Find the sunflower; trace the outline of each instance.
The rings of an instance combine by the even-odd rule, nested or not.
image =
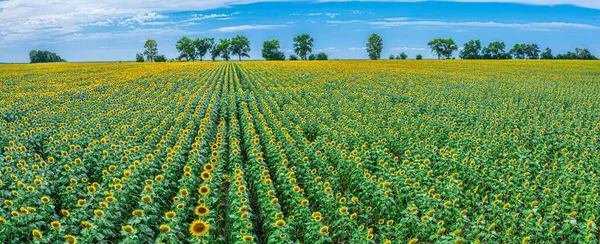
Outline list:
[[[284,226],[286,223],[284,220],[278,220],[275,222],[275,226],[280,227]]]
[[[209,194],[210,192],[210,188],[207,186],[201,186],[198,191],[200,194],[205,195]]]
[[[165,214],[165,218],[168,220],[176,216],[176,213],[171,211],[170,212],[166,212]]]
[[[194,236],[199,237],[199,236],[203,236],[208,232],[210,228],[210,224],[200,220],[195,220],[190,224],[189,229],[190,233]]]
[[[50,202],[50,198],[46,196],[43,196],[41,199],[42,203],[46,203]]]
[[[96,209],[95,211],[94,209],[94,214],[99,217],[102,217],[104,215],[104,211]]]
[[[133,227],[129,225],[125,225],[127,226],[122,226],[121,228],[124,232],[131,233],[134,231]]]
[[[324,234],[328,232],[329,228],[328,226],[324,226],[320,228],[319,232],[320,234]]]
[[[55,228],[56,229],[61,227],[61,223],[57,221],[55,221],[51,222],[52,229],[53,228]]]
[[[160,225],[160,230],[166,232],[170,232],[171,230],[170,226],[166,225]]]
[[[207,207],[203,206],[197,206],[195,210],[196,215],[200,216],[204,216],[209,213],[209,209]]]
[[[32,231],[32,235],[36,238],[41,239],[43,236],[41,232],[39,230],[35,229]]]
[[[245,235],[247,236],[243,236],[242,239],[244,242],[252,242],[254,239],[254,237],[252,236]]]
[[[87,221],[82,221],[81,223],[84,227],[89,229],[93,227],[93,224],[92,224]]]
[[[146,195],[142,197],[141,200],[147,203],[148,203],[152,200],[151,196],[147,195]]]
[[[348,208],[347,207],[343,207],[339,209],[339,213],[342,214],[346,214],[348,212]]]
[[[208,171],[203,171],[201,174],[201,178],[205,181],[211,180],[210,179],[211,177],[211,173]]]
[[[70,212],[67,210],[63,209],[62,208],[61,213],[63,216],[68,216],[66,217],[70,216]]]

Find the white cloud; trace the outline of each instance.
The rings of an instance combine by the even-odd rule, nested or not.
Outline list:
[[[390,49],[392,51],[421,51],[426,50],[426,48],[420,47],[398,47]]]
[[[155,12],[151,12],[149,13],[139,14],[133,17],[124,19],[125,20],[119,21],[120,26],[121,25],[126,26],[131,25],[135,23],[142,25],[149,24],[147,23],[156,20],[164,19],[168,18],[168,16],[162,15]]]
[[[409,19],[410,18],[404,17],[399,17],[395,18],[386,18],[383,20],[388,21],[405,21]]]
[[[334,47],[328,47],[326,48],[321,48],[313,50],[316,52],[333,52],[340,51],[340,50]]]
[[[331,18],[336,18],[334,17],[341,15],[338,13],[331,13],[327,12],[326,15],[327,16]]]
[[[344,21],[332,20],[327,20],[326,23],[329,24],[345,24],[360,23],[365,21],[359,20],[348,20]]]
[[[239,26],[234,26],[217,28],[212,30],[213,31],[224,33],[252,30],[266,30],[282,28],[288,25],[241,25]]]
[[[437,0],[437,1],[460,2],[486,2],[509,3],[515,3],[537,5],[543,5],[552,6],[557,5],[568,4],[588,8],[596,9],[600,9],[600,1],[596,0]],[[365,1],[388,2],[417,2],[434,1],[432,0],[355,0],[358,1]],[[318,2],[347,2],[350,0],[318,0]]]
[[[350,51],[357,51],[366,50],[366,47],[351,47],[347,49]]]
[[[426,26],[449,27],[491,27],[508,28],[531,29],[578,29],[595,30],[600,29],[600,27],[586,24],[559,22],[543,22],[521,23],[502,23],[490,21],[488,22],[455,22],[433,21],[391,21],[385,22],[379,21],[377,22],[369,22],[370,24],[382,27],[414,26]]]
[[[240,12],[235,12],[231,14],[208,14],[210,15],[196,14],[192,15],[192,18],[188,19],[188,21],[199,21],[209,19],[227,19],[234,15],[240,14],[238,13]]]
[[[320,16],[324,13],[308,13],[307,16]]]

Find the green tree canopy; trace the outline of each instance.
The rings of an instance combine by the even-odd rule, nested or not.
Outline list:
[[[182,38],[178,40],[176,44],[176,48],[180,55],[179,57],[184,59],[187,61],[191,60],[195,60],[196,52],[193,40],[185,36],[182,37]]]
[[[294,48],[294,52],[304,60],[306,60],[308,55],[312,52],[313,45],[314,39],[308,34],[302,34],[297,36],[293,38],[294,44],[293,43]]]
[[[436,38],[427,43],[430,48],[431,48],[432,52],[436,53],[437,54],[439,60],[442,56],[446,59],[450,59],[454,51],[458,50],[458,47],[452,38]]]
[[[220,39],[220,43],[217,45],[217,49],[220,55],[220,57],[227,61],[229,61],[231,52],[230,45],[231,47],[231,40],[229,39]]]
[[[511,58],[511,54],[506,52],[505,50],[506,46],[504,42],[495,41],[489,43],[488,46],[483,49],[483,58],[486,59],[509,59]]]
[[[480,40],[470,40],[470,41],[464,44],[463,49],[459,54],[459,58],[464,59],[481,59],[482,57],[482,45]]]
[[[66,62],[66,60],[62,59],[60,56],[55,53],[44,50],[31,50],[29,54],[30,62],[32,63],[36,63],[57,62]]]
[[[199,61],[202,61],[204,56],[209,52],[214,45],[214,38],[196,38],[193,43],[195,51],[195,56],[201,60]]]
[[[157,42],[154,40],[147,40],[144,45],[145,50],[144,53],[148,61],[153,61],[155,57],[158,53]]]
[[[374,33],[368,38],[368,40],[366,44],[366,50],[370,59],[372,60],[376,60],[380,59],[381,53],[383,49],[383,40],[378,34]]]
[[[285,58],[285,54],[281,51],[280,50],[280,44],[278,40],[276,39],[272,39],[274,40],[268,40],[263,43],[263,47],[261,53],[263,58],[267,60],[284,60]]]
[[[328,55],[326,53],[322,52],[321,52],[317,54],[316,59],[317,60],[328,60]]]
[[[249,39],[245,36],[241,35],[236,35],[235,37],[231,39],[230,44],[230,53],[233,55],[238,55],[239,61],[241,61],[241,57],[246,57],[250,58],[249,53],[251,49],[250,47],[250,43]]]

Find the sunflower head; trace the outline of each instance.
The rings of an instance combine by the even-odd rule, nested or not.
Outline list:
[[[189,227],[189,231],[192,235],[197,237],[202,236],[203,236],[208,232],[210,228],[210,224],[200,220],[196,220],[192,222]]]
[[[76,244],[77,240],[76,237],[75,237],[71,235],[65,235],[64,237],[67,243],[70,244]]]
[[[39,230],[35,229],[32,231],[32,234],[35,238],[40,239],[42,238],[42,234]]]
[[[171,230],[170,226],[166,225],[160,225],[160,230],[166,232],[170,232]]]
[[[196,215],[200,216],[204,216],[209,213],[209,209],[207,207],[203,206],[197,206],[195,210]]]
[[[329,228],[328,226],[324,226],[320,228],[319,233],[322,234],[326,234],[328,232]]]
[[[61,223],[57,221],[53,221],[52,223],[51,221],[51,227],[56,229],[61,227]]]
[[[129,225],[125,225],[127,226],[122,226],[121,228],[124,232],[131,233],[134,231],[133,227]]]

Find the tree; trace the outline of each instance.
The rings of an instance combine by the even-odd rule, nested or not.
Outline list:
[[[278,40],[274,39],[272,40],[268,40],[263,43],[263,47],[261,53],[263,58],[267,60],[283,60],[285,59],[285,55],[283,52],[278,49],[280,49],[280,45]]]
[[[486,59],[510,59],[511,55],[505,51],[506,45],[502,42],[497,41],[489,43],[487,47],[483,49],[483,58]]]
[[[31,50],[29,54],[31,64],[32,63],[36,63],[57,62],[66,62],[66,60],[62,59],[60,56],[55,53],[44,50]]]
[[[200,58],[200,61],[202,61],[204,56],[208,53],[213,46],[214,44],[214,38],[197,38],[193,43],[195,51],[195,54],[196,58]]]
[[[289,56],[289,60],[294,61],[299,59],[300,58],[296,55],[293,54]]]
[[[231,52],[231,40],[229,39],[220,39],[220,43],[217,46],[217,48],[221,58],[226,59],[224,60],[229,61]]]
[[[166,62],[167,60],[166,56],[164,55],[157,55],[155,58],[155,62]]]
[[[403,52],[399,54],[401,60],[406,60],[408,57],[408,55]]]
[[[531,45],[527,45],[525,51],[527,58],[532,59],[539,59],[540,49],[538,45],[536,44],[529,44]]]
[[[526,57],[526,52],[527,44],[524,44],[516,43],[510,51],[510,54],[516,59],[525,59]]]
[[[308,60],[315,60],[316,58],[317,57],[313,54],[310,54],[308,58]]]
[[[546,48],[544,52],[541,53],[541,59],[553,59],[554,57],[553,58],[552,50],[550,48]]]
[[[213,62],[215,61],[218,56],[219,58],[220,52],[220,48],[219,50],[218,44],[214,43],[213,43],[210,49],[211,58]]]
[[[153,61],[158,52],[157,43],[155,40],[147,40],[145,43],[144,47],[145,49],[144,54],[149,61]]]
[[[136,62],[144,62],[144,58],[143,54],[139,53],[137,53],[136,56]]]
[[[464,59],[478,59],[482,58],[482,53],[481,55],[482,47],[480,40],[470,40],[470,41],[464,44],[463,49],[459,54],[459,58]]]
[[[308,59],[307,58],[307,55],[311,53],[313,45],[314,39],[307,34],[302,34],[297,36],[293,38],[294,44],[293,43],[294,48],[294,52],[304,60]]]
[[[390,60],[394,60],[395,58],[396,57],[392,54],[390,54],[389,58]]]
[[[432,52],[436,53],[437,54],[439,60],[442,56],[443,57],[447,59],[450,59],[454,51],[458,50],[458,46],[455,43],[453,39],[449,38],[436,38],[427,43],[430,48],[431,48]]]
[[[368,40],[366,44],[366,48],[368,55],[371,60],[376,60],[380,59],[380,56],[383,49],[383,40],[378,34],[374,33],[368,38]]]
[[[421,54],[419,54],[416,56],[416,60],[422,60],[423,58]]]
[[[176,48],[177,50],[180,54],[179,58],[183,58],[187,61],[191,60],[195,60],[196,52],[194,45],[194,41],[191,39],[185,36],[184,36],[176,42]]]
[[[317,53],[316,60],[328,60],[328,55],[326,53],[322,52],[318,54]]]
[[[584,48],[578,47],[575,51],[577,58],[578,59],[589,60],[593,60],[598,59],[593,55],[592,55],[590,51],[588,49]]]
[[[245,36],[241,35],[236,35],[235,37],[231,39],[230,44],[230,51],[232,55],[238,55],[239,61],[241,61],[241,56],[250,58],[249,53],[251,49],[250,47],[250,43],[249,39]]]

